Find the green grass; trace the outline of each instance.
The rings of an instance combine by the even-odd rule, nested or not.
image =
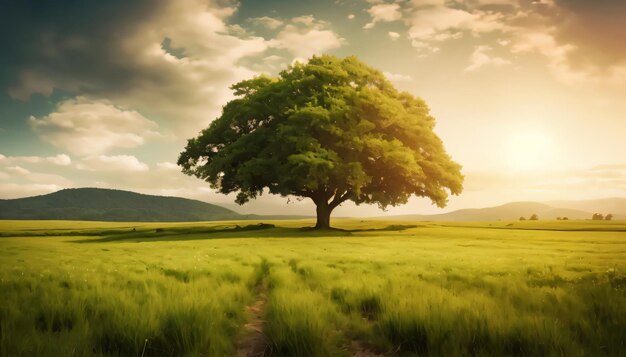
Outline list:
[[[261,293],[267,294],[264,331],[270,342],[267,351],[272,356],[346,356],[354,353],[355,345],[389,356],[491,356],[495,355],[618,356],[626,353],[626,222],[549,221],[458,223],[337,220],[333,223],[342,230],[323,232],[303,230],[311,221],[270,222],[276,226],[245,222],[175,223],[119,223],[51,221],[0,221],[0,356],[231,356],[247,318],[246,306],[253,304]]]

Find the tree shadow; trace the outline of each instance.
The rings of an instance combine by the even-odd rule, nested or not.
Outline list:
[[[392,231],[401,231],[418,227],[417,225],[392,225],[380,228],[364,229],[347,229],[333,228],[326,230],[318,230],[313,227],[277,227],[273,224],[260,223],[242,226],[236,225],[237,224],[211,227],[173,227],[138,230],[134,229],[125,231],[122,230],[103,232],[100,238],[77,239],[69,242],[76,243],[97,243],[120,242],[147,242],[201,240],[235,238],[303,238],[326,237],[342,237],[351,236],[355,233],[363,232]]]

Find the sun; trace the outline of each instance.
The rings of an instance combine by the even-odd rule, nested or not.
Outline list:
[[[547,168],[551,166],[554,153],[554,147],[552,138],[546,133],[538,131],[526,131],[515,133],[508,138],[505,145],[506,149],[505,153],[507,162],[511,169],[518,171],[526,171]]]

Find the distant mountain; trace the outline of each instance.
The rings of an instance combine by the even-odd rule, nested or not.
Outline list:
[[[93,188],[81,188],[77,189],[66,189],[50,194],[25,198],[5,200],[0,200],[0,219],[65,220],[112,221],[137,221],[146,222],[231,220],[252,218],[222,207],[200,201],[174,197],[170,197],[146,195],[127,191]]]
[[[310,216],[280,215],[243,215],[223,207],[196,200],[173,197],[146,195],[128,191],[93,188],[79,188],[77,189],[66,189],[50,194],[18,199],[0,200],[0,219],[31,220],[76,220],[99,221],[157,222],[206,221],[219,220],[270,220],[315,218]],[[529,218],[533,214],[537,214],[540,219],[554,219],[558,217],[567,217],[571,219],[590,219],[593,213],[612,213],[615,220],[626,220],[626,198],[610,198],[608,199],[581,201],[557,201],[545,203],[531,202],[515,202],[493,207],[473,209],[463,209],[441,214],[429,215],[407,215],[378,217],[384,219],[421,220],[430,221],[478,221],[517,220],[521,217]]]
[[[507,220],[517,220],[521,217],[529,218],[533,214],[537,214],[540,219],[548,219],[552,220],[558,217],[566,217],[569,219],[590,219],[592,215],[591,211],[596,212],[596,210],[585,210],[584,201],[561,201],[564,202],[574,202],[577,204],[567,205],[560,207],[552,204],[533,202],[515,202],[493,207],[474,209],[463,209],[441,214],[427,215],[406,215],[387,217],[380,218],[406,220],[451,221],[484,221]],[[608,211],[601,210],[604,214],[609,213],[614,213],[614,219],[626,219],[626,215],[617,210]],[[595,202],[602,200],[593,200],[589,206],[594,207]],[[613,199],[617,202],[625,199]],[[574,207],[579,207],[582,209],[572,208]]]
[[[584,200],[576,201],[552,201],[547,203],[553,206],[581,210],[583,210],[594,213],[600,213],[604,215],[611,213],[614,215],[626,216],[626,198],[607,198],[605,199]]]

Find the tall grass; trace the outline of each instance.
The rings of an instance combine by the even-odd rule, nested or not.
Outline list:
[[[509,222],[499,222],[451,227],[431,224],[398,231],[387,229],[388,222],[342,221],[343,228],[355,230],[326,237],[289,227],[303,224],[287,222],[281,227],[259,231],[220,230],[219,236],[196,224],[190,225],[189,235],[184,235],[185,225],[136,225],[132,235],[124,232],[130,228],[112,224],[60,222],[57,227],[44,225],[53,223],[0,223],[0,332],[0,356],[230,356],[246,320],[246,308],[263,294],[267,294],[264,329],[269,345],[266,350],[272,356],[339,356],[355,354],[355,345],[389,356],[482,356],[505,355],[619,356],[626,354],[626,239],[625,226],[611,222],[606,232],[595,222],[590,232],[581,222],[545,223],[550,230],[541,230],[541,221],[520,228],[533,230],[504,229]],[[90,236],[60,235],[62,230],[91,232]],[[34,238],[47,228],[55,234]],[[233,226],[237,223],[217,223],[215,227]],[[123,231],[121,239],[110,231]]]

